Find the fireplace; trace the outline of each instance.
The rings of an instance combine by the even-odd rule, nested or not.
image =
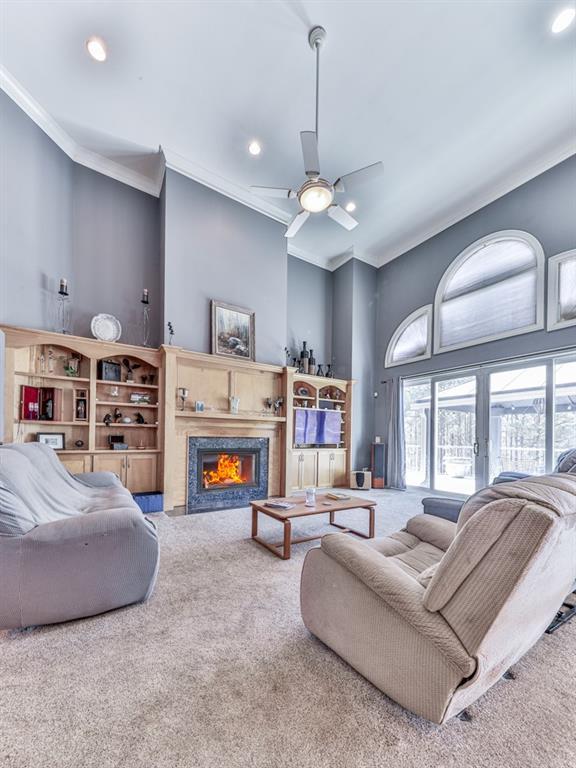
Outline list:
[[[268,438],[235,438],[188,437],[188,480],[187,513],[195,513],[244,506],[254,499],[266,498],[268,491]]]
[[[235,486],[252,487],[257,486],[259,453],[257,450],[243,450],[237,451],[223,450],[219,451],[209,450],[198,450],[198,478],[202,478],[200,490],[205,493]]]

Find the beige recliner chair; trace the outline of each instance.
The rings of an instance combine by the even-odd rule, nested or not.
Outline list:
[[[497,681],[541,636],[576,579],[576,475],[555,474],[487,488],[465,503],[457,524],[425,514],[411,519],[403,531],[369,543],[356,541],[346,534],[328,534],[322,539],[321,547],[309,551],[304,564],[301,585],[301,611],[307,628],[388,696],[407,709],[436,723],[442,723],[465,709]]]

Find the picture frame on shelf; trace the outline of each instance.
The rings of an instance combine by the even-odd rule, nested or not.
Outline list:
[[[233,357],[255,361],[255,311],[215,300],[211,300],[211,350],[212,354],[229,357]]]
[[[65,433],[58,433],[54,432],[44,433],[39,432],[36,435],[37,442],[47,445],[55,450],[65,450]]]

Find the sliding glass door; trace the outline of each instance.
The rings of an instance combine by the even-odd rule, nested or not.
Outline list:
[[[541,474],[552,471],[560,454],[565,450],[576,448],[576,355],[564,355],[499,365],[484,366],[453,374],[437,374],[404,381],[404,420],[407,485],[423,487],[448,494],[467,495],[488,484],[501,472],[512,471],[530,474]]]
[[[576,447],[576,358],[555,361],[554,368],[554,426],[553,449],[553,464],[555,464],[560,454],[569,449]]]
[[[435,382],[434,415],[435,432],[434,437],[434,488],[445,492],[468,495],[474,492],[479,469],[477,465],[479,443],[477,431],[477,376],[473,375],[448,379]]]
[[[530,474],[542,474],[546,472],[546,399],[547,365],[539,365],[491,373],[489,376],[490,396],[489,431],[489,477],[487,481],[505,471],[512,471]]]

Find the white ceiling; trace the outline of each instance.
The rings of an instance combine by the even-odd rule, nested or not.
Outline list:
[[[566,2],[451,0],[291,2],[281,0],[213,2],[54,2],[1,2],[0,60],[15,88],[23,88],[77,144],[154,179],[156,172],[155,154],[162,145],[169,165],[285,221],[297,203],[254,198],[249,185],[299,186],[304,179],[298,132],[314,128],[314,56],[307,43],[308,28],[321,23],[329,34],[321,59],[320,155],[323,175],[330,179],[381,159],[385,167],[383,179],[354,193],[360,226],[348,233],[325,216],[312,216],[290,245],[295,252],[323,264],[352,248],[357,256],[377,264],[384,263],[576,151],[576,26],[558,37],[550,33],[550,19]],[[98,65],[85,54],[84,41],[91,33],[101,35],[109,45],[109,61]],[[263,153],[256,159],[246,152],[247,143],[256,136],[263,144]]]

